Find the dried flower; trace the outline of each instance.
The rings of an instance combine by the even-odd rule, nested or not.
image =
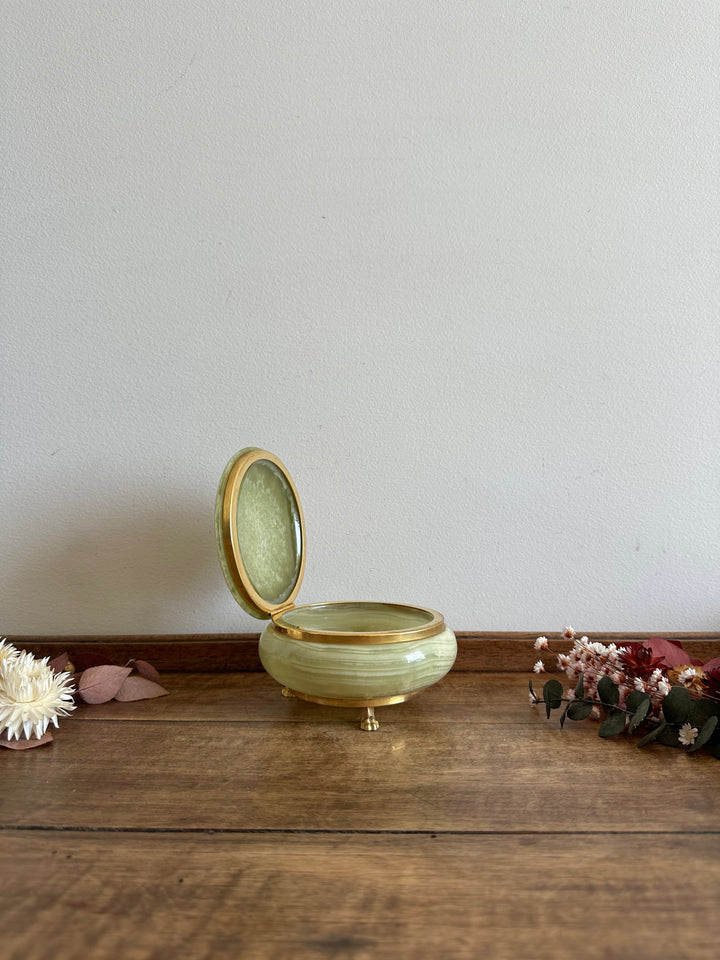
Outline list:
[[[691,746],[695,741],[698,735],[698,728],[692,727],[690,723],[686,721],[680,728],[678,735],[678,739],[681,744],[685,746]]]
[[[539,651],[540,650],[547,650],[549,647],[549,643],[547,637],[541,636],[536,639],[534,643],[534,649]]]
[[[566,640],[574,640],[575,636],[575,630],[570,626],[566,626],[562,634],[562,638]]]
[[[549,717],[552,710],[561,709],[560,727],[568,720],[581,720],[590,717],[600,720],[599,737],[607,738],[643,730],[637,746],[642,747],[655,742],[690,747],[692,753],[705,745],[720,760],[720,656],[701,666],[692,665],[682,645],[658,637],[620,647],[613,643],[606,644],[574,636],[570,652],[556,656],[558,665],[566,674],[572,685],[566,689],[554,678],[543,684],[542,699]],[[535,673],[545,672],[543,661],[537,661],[533,668]],[[531,703],[535,704],[541,699],[534,694],[531,683]]]
[[[690,690],[698,693],[702,693],[704,689],[704,674],[703,670],[691,665],[680,665],[668,671],[668,677],[671,682],[685,687]]]
[[[623,651],[620,655],[620,660],[624,669],[635,677],[649,679],[656,669],[661,668],[663,661],[663,656],[656,657],[650,649],[638,643],[633,643],[622,649]]]
[[[19,656],[17,649],[7,641],[7,638],[0,638],[0,664],[8,660],[15,659]]]
[[[54,674],[48,665],[48,660],[37,660],[28,652],[16,653],[16,656],[5,656],[0,662],[0,734],[4,734],[8,740],[19,739],[23,735],[25,739],[42,738],[51,722],[57,728],[57,717],[66,715],[75,708],[72,695],[72,681],[68,674]]]

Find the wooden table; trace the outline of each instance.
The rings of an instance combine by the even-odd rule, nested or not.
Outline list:
[[[453,672],[439,684],[409,703],[377,710],[382,726],[376,734],[359,731],[355,712],[284,699],[268,675],[253,672],[164,674],[168,698],[82,707],[63,723],[52,745],[25,752],[0,751],[0,875],[2,879],[0,954],[2,960],[193,958],[530,958],[712,958],[720,954],[720,765],[712,757],[658,746],[639,751],[632,740],[601,741],[592,722],[560,727],[527,704],[527,673]]]

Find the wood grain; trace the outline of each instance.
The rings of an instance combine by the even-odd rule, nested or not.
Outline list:
[[[382,729],[370,735],[357,729],[356,712],[287,700],[265,673],[180,673],[163,675],[170,696],[155,700],[82,706],[62,723],[53,744],[21,753],[0,750],[0,874],[3,878],[2,960],[158,960],[179,955],[188,960],[323,960],[514,958],[640,960],[669,956],[703,960],[716,954],[720,928],[720,797],[717,759],[662,747],[637,750],[632,739],[600,740],[593,722],[560,726],[527,704],[527,673],[451,673],[439,684],[405,704],[378,710]]]
[[[3,944],[17,960],[52,960],[91,957],[95,960],[141,960],[164,957],[266,960],[345,958],[352,960],[394,960],[398,957],[456,960],[535,958],[547,960],[678,957],[701,960],[716,956],[720,925],[716,902],[720,881],[720,836],[616,835],[568,838],[556,835],[443,837],[402,835],[280,836],[51,834],[0,833],[0,868],[3,878]]]
[[[358,730],[356,710],[316,716],[316,706],[267,696],[266,685],[250,685],[232,720],[222,697],[223,676],[205,684],[204,703],[218,703],[224,719],[193,719],[192,711],[168,721],[158,713],[171,699],[146,701],[145,720],[83,719],[95,709],[88,705],[79,719],[67,719],[53,744],[4,761],[2,824],[13,827],[254,830],[531,831],[561,830],[568,832],[605,830],[621,810],[624,829],[638,831],[696,832],[714,830],[720,819],[719,767],[713,758],[657,746],[638,752],[632,740],[600,741],[595,723],[568,724],[564,730],[528,706],[525,679],[514,675],[478,677],[477,694],[490,708],[478,712],[462,677],[445,677],[443,692],[456,703],[455,717],[447,721],[439,687],[435,702],[426,701],[418,717],[409,702],[377,712],[384,724],[375,735]],[[139,712],[142,704],[116,704],[117,715],[128,706]],[[493,715],[493,703],[506,705],[500,718]]]

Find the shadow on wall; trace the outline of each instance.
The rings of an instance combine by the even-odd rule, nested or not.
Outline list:
[[[17,561],[4,588],[3,631],[19,635],[124,634],[189,632],[188,619],[198,606],[210,605],[215,597],[227,593],[216,555],[213,521],[213,503],[206,498],[168,500],[158,492],[153,503],[145,490],[141,502],[131,497],[53,507],[50,515],[24,529],[12,552]]]

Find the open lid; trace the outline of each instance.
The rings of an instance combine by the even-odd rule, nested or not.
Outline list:
[[[226,581],[234,597],[247,612],[259,619],[267,619],[291,607],[301,585],[305,563],[304,547],[305,531],[303,514],[295,486],[284,465],[274,454],[252,447],[243,449],[229,461],[221,478],[216,499],[215,519],[216,537],[219,557]]]

